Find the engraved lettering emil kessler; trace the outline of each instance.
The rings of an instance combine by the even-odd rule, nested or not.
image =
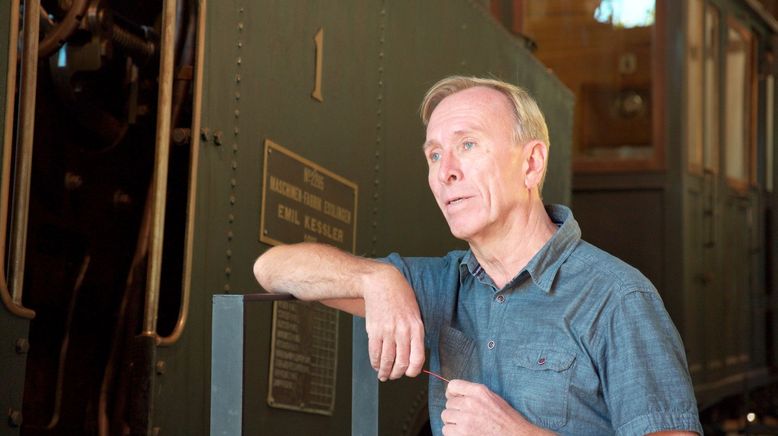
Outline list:
[[[269,180],[270,190],[292,200],[300,203],[346,224],[351,224],[352,212],[345,208],[325,200],[317,195],[304,190],[297,186],[271,175]],[[277,217],[282,220],[298,226],[302,225],[305,230],[339,243],[344,241],[344,230],[336,226],[331,225],[304,213],[301,221],[299,211],[295,208],[280,202],[277,206]],[[304,179],[305,183],[317,189],[324,190],[324,177],[317,172],[308,168],[304,168]],[[307,240],[316,238],[306,234]]]
[[[351,224],[352,218],[352,214],[350,210],[325,200],[317,195],[301,189],[300,187],[271,175],[270,178],[270,187],[271,191],[276,192],[287,198],[297,201],[315,210],[323,212],[326,215],[336,219],[346,224]],[[323,177],[320,182],[316,182],[315,187],[324,187]],[[311,180],[319,180],[311,176]],[[321,176],[317,173],[314,174]]]

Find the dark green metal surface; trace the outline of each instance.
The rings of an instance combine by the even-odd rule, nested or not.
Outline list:
[[[19,426],[23,418],[21,414],[22,408],[22,399],[25,376],[26,351],[29,347],[27,341],[29,321],[15,316],[3,306],[0,309],[0,338],[3,342],[0,346],[0,369],[3,388],[0,392],[0,435],[19,435]],[[8,60],[7,56],[8,52],[11,2],[1,2],[0,8],[0,149],[5,135],[5,109]],[[2,163],[2,153],[0,153],[0,167]]]
[[[202,304],[211,293],[257,291],[251,272],[252,261],[267,247],[258,241],[260,216],[263,144],[266,138],[358,184],[357,254],[381,256],[395,249],[407,255],[438,255],[463,244],[453,239],[427,188],[426,165],[421,152],[424,133],[417,109],[427,87],[451,73],[496,76],[525,86],[538,99],[547,116],[551,132],[552,165],[544,193],[547,201],[569,202],[569,153],[572,131],[572,96],[523,48],[523,42],[507,34],[479,3],[461,0],[424,2],[340,2],[336,7],[325,2],[235,1],[209,8],[202,124],[205,133],[201,148],[193,286],[192,322],[178,348],[194,347],[173,360],[189,359],[208,348],[199,328],[211,324]],[[269,305],[248,311],[246,323],[257,336],[258,349],[247,350],[243,434],[289,434],[290,425],[321,429],[320,434],[349,434],[351,427],[351,319],[341,316],[338,379],[335,415],[331,418],[271,408],[266,405],[271,309]],[[426,381],[419,379],[382,384],[378,409],[380,434],[406,434],[413,430],[418,414],[426,411]],[[161,379],[158,406],[181,395],[165,392],[182,388],[205,367],[200,364],[167,372]],[[322,103],[310,97],[315,83],[315,33],[323,28]],[[190,425],[189,417],[177,417],[175,426]],[[158,424],[170,428],[169,419],[158,415]],[[203,421],[192,406],[192,421]],[[176,353],[175,348],[159,354]]]

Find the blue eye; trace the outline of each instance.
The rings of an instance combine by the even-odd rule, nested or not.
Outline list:
[[[471,141],[466,141],[465,143],[464,141],[463,148],[466,150],[471,150],[475,145],[475,143]]]
[[[429,158],[431,162],[437,162],[440,158],[440,153],[436,152],[434,152],[430,154]]]

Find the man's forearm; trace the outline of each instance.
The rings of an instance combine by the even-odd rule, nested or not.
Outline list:
[[[306,243],[273,247],[257,259],[254,266],[255,277],[262,287],[269,292],[288,293],[302,300],[314,300],[365,318],[369,342],[368,347],[371,364],[377,371],[379,380],[395,379],[404,375],[415,376],[419,374],[425,360],[424,347],[424,330],[414,292],[400,271],[388,264],[355,256],[326,245]]]
[[[311,243],[295,244],[272,247],[256,260],[253,270],[256,279],[265,290],[276,293],[289,293],[301,300],[313,300],[317,301],[333,299],[354,298],[362,298],[366,284],[374,277],[387,273],[386,269],[391,267],[376,261],[355,256],[327,245]]]

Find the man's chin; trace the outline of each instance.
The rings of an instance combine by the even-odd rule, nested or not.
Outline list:
[[[452,235],[456,238],[464,241],[468,241],[472,235],[473,232],[472,229],[466,228],[465,226],[451,225],[449,222],[449,228]]]

